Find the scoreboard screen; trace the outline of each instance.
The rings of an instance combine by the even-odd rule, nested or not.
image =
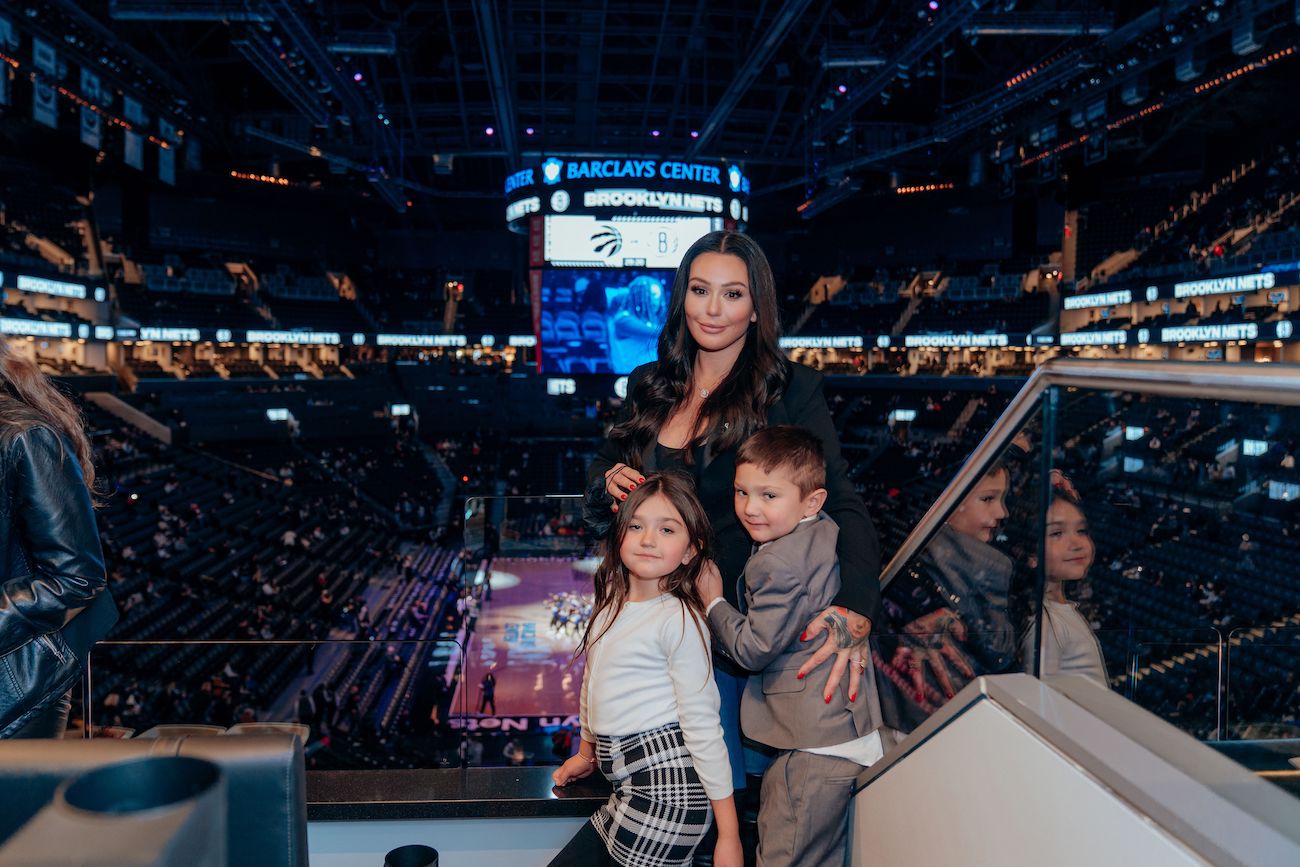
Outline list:
[[[691,244],[711,231],[722,228],[722,219],[706,217],[622,217],[603,219],[594,216],[561,215],[545,217],[544,235],[545,261],[554,267],[675,269]]]

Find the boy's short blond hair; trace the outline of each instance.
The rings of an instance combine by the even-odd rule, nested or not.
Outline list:
[[[736,454],[736,467],[749,463],[769,474],[779,469],[787,473],[792,483],[798,487],[801,498],[826,485],[826,468],[822,441],[817,435],[802,427],[783,425],[765,428],[754,434],[741,445]]]

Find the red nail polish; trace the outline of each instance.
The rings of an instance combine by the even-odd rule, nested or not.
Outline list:
[[[803,641],[807,640],[807,635],[805,630],[804,632],[802,632],[800,636],[800,640]]]
[[[801,680],[805,677],[804,673],[798,673],[797,675],[797,679]]]
[[[825,703],[828,704],[831,702],[831,696],[827,695],[825,696],[824,697]]]
[[[854,693],[850,695],[850,701],[853,702],[856,700],[856,693]]]
[[[639,484],[640,483],[644,483],[645,481],[644,477],[642,477],[638,479]]]
[[[626,494],[622,494],[621,496],[620,494],[620,500],[624,500],[624,502],[627,498],[627,496]]]

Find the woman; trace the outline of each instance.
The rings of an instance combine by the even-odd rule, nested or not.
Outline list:
[[[79,679],[93,643],[106,635],[118,615],[106,588],[107,581],[92,504],[93,471],[90,445],[76,407],[30,362],[19,358],[0,342],[0,561],[4,567],[0,602],[0,738],[59,737],[66,727],[72,689]]]
[[[879,551],[875,529],[851,481],[826,402],[820,374],[787,360],[778,347],[779,325],[775,284],[768,261],[754,240],[733,232],[711,232],[687,250],[674,279],[665,323],[658,340],[658,361],[635,368],[629,377],[626,406],[588,470],[586,517],[596,535],[605,534],[619,505],[650,471],[680,469],[691,474],[714,531],[716,561],[728,602],[738,603],[738,583],[752,543],[735,517],[733,495],[735,449],[754,431],[770,425],[789,424],[805,427],[821,437],[827,463],[827,513],[840,525],[839,554],[843,589],[832,606],[809,625],[806,636],[830,633],[812,668],[837,654],[827,691],[833,688],[843,674],[850,652],[858,654],[879,609]],[[719,658],[715,662],[735,788],[745,787],[737,710],[746,674]],[[851,690],[863,666],[855,662]]]

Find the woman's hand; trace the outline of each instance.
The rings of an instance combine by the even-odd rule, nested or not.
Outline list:
[[[645,481],[643,474],[624,463],[617,463],[604,474],[607,492],[614,501],[611,507],[612,511],[617,512],[619,507],[619,503],[626,500],[628,493],[635,489],[637,485]]]
[[[715,867],[744,867],[744,859],[742,845],[738,834],[724,837],[719,835],[714,851],[713,863]]]
[[[828,703],[849,666],[851,651],[856,647],[864,654],[866,641],[870,633],[871,623],[868,618],[840,606],[831,606],[819,614],[804,630],[800,640],[808,641],[824,630],[829,634],[822,647],[798,670],[797,677],[802,679],[833,656],[836,658],[823,691],[824,698]],[[857,679],[850,679],[850,700],[856,700]],[[855,668],[854,674],[860,676],[860,669]],[[859,660],[866,658],[860,655]]]
[[[908,672],[913,686],[915,699],[919,704],[926,701],[926,672],[927,666],[947,699],[951,699],[957,691],[949,672],[955,669],[968,682],[977,675],[964,657],[956,642],[964,642],[967,636],[966,627],[951,609],[940,608],[905,625],[901,642],[892,663],[897,670]]]
[[[584,757],[581,752],[572,756],[553,772],[552,777],[556,786],[563,787],[568,785],[572,782],[590,776],[595,769],[595,763]]]

